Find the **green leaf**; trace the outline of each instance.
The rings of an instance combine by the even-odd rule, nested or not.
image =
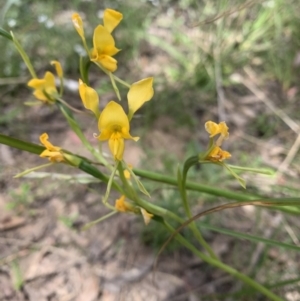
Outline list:
[[[13,41],[13,39],[11,35],[11,34],[4,30],[5,29],[0,28],[0,35],[12,41]]]
[[[29,71],[32,77],[33,78],[37,78],[37,76],[29,58],[25,51],[12,32],[11,33],[12,39],[16,48],[21,56]]]
[[[277,247],[281,247],[285,249],[291,250],[300,251],[300,247],[290,244],[277,241],[276,240],[266,239],[262,237],[243,233],[230,230],[222,228],[215,227],[205,223],[198,223],[199,226],[213,231],[216,232],[224,234],[240,239],[244,239],[259,243],[261,242],[267,245],[269,245]]]
[[[127,166],[126,167],[126,168],[130,173],[133,178],[137,184],[140,191],[149,197],[151,197],[149,193],[146,189],[142,183],[135,174],[132,169]]]

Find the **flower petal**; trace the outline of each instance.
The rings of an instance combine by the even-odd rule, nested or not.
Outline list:
[[[114,39],[108,30],[102,25],[99,25],[95,28],[93,38],[93,43],[94,47],[98,54],[106,54],[110,55],[110,53],[105,52],[105,50],[110,49],[114,49],[115,43]]]
[[[61,65],[59,61],[53,60],[52,62],[51,60],[51,65],[54,65],[56,70],[56,72],[59,78],[62,78],[63,76],[63,71]]]
[[[83,23],[81,18],[79,14],[77,13],[73,13],[72,17],[72,21],[75,28],[78,33],[82,39],[83,40],[85,40],[84,34]]]
[[[228,129],[228,128],[225,122],[221,122],[218,124],[214,122],[210,121],[209,121],[205,123],[205,127],[206,131],[210,134],[210,137],[213,137],[219,134],[220,134],[224,137],[222,138],[225,139],[229,136]]]
[[[52,95],[57,94],[57,90],[55,84],[55,79],[54,75],[50,72],[46,72],[44,77],[43,79],[39,79],[35,78],[30,80],[27,85],[30,87],[35,89],[34,93],[33,93],[36,98],[42,101],[48,102],[52,102],[56,99],[54,98],[48,98]]]
[[[218,124],[214,122],[210,121],[209,121],[205,123],[205,127],[206,131],[210,134],[210,137],[214,137],[216,135],[220,133]]]
[[[112,153],[115,160],[121,161],[123,160],[123,156],[125,147],[124,139],[122,138],[110,138],[108,142],[109,143],[109,147],[111,152]]]
[[[95,115],[98,118],[100,114],[99,109],[99,98],[97,92],[92,88],[83,83],[81,79],[79,79],[79,93],[83,103],[86,109],[91,110]]]
[[[108,130],[112,132],[118,131],[122,131],[123,127],[125,132],[129,132],[130,128],[129,122],[127,117],[121,105],[113,101],[110,101],[103,110],[99,118],[98,125],[99,131],[101,132],[105,130]]]
[[[96,59],[92,58],[92,61],[96,61],[100,63],[105,69],[111,72],[112,72],[116,71],[117,67],[117,60],[110,56],[106,55],[100,55],[96,57],[98,58]]]
[[[123,212],[134,212],[134,208],[130,203],[125,200],[125,196],[123,194],[120,198],[115,201],[115,207],[118,211]]]
[[[30,87],[36,89],[43,89],[43,88],[45,85],[46,81],[43,79],[39,79],[35,78],[33,79],[32,79],[26,84]]]
[[[148,101],[152,98],[154,94],[153,85],[153,78],[151,77],[149,78],[143,79],[139,81],[132,84],[127,95],[128,100],[129,112],[128,117],[130,121],[133,115],[144,103]]]
[[[120,12],[110,9],[105,9],[103,19],[104,27],[111,33],[114,29],[120,22],[122,20],[123,16]]]
[[[213,162],[221,162],[231,157],[231,154],[229,152],[222,150],[219,146],[215,146],[211,152],[208,155],[206,159]]]
[[[42,133],[44,134],[40,135],[40,142],[45,146],[47,150],[52,151],[59,151],[62,149],[59,147],[54,146],[48,141],[49,137],[47,133]]]
[[[52,162],[60,162],[64,161],[64,159],[63,155],[59,152],[53,152],[48,150],[44,150],[40,155],[41,158],[47,158]]]
[[[146,225],[148,225],[150,223],[151,219],[154,215],[147,212],[144,208],[140,208],[145,224]]]
[[[49,137],[47,133],[43,133],[40,137],[41,144],[42,143],[46,148],[40,155],[40,157],[45,158],[45,157],[49,159],[52,162],[60,162],[64,161],[64,158],[62,153],[60,152],[61,148],[59,147],[53,146],[48,140]]]
[[[33,92],[33,94],[36,98],[36,99],[40,100],[44,102],[49,102],[49,100],[43,91],[44,90],[37,90]]]

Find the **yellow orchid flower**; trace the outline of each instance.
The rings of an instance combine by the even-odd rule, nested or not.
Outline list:
[[[42,101],[46,103],[53,103],[55,100],[55,98],[51,96],[53,96],[57,94],[57,90],[55,84],[55,79],[54,75],[50,72],[46,72],[44,78],[40,79],[36,78],[30,80],[27,85],[35,90],[33,94],[37,99]]]
[[[54,146],[48,141],[49,137],[47,133],[43,133],[40,137],[41,144],[42,143],[46,148],[40,155],[40,157],[44,158],[48,158],[51,162],[55,163],[56,162],[60,162],[64,161],[64,158],[62,153],[61,152],[61,148],[56,146]]]
[[[227,139],[229,136],[228,128],[225,122],[221,122],[218,124],[214,122],[210,121],[209,121],[205,123],[205,127],[206,131],[210,134],[211,143],[210,141],[210,150],[208,154],[206,155],[205,159],[214,162],[222,162],[222,161],[231,157],[230,153],[221,149],[220,147],[225,139]],[[213,138],[217,135],[220,135],[216,141],[215,142]]]
[[[104,27],[111,33],[120,22],[123,18],[123,15],[119,12],[112,9],[105,9],[104,13],[103,18]]]
[[[115,207],[118,211],[123,212],[133,212],[135,211],[131,204],[125,201],[125,197],[123,194],[120,198],[115,201]]]
[[[84,33],[83,24],[82,20],[79,14],[77,13],[73,13],[72,16],[72,21],[75,28],[77,32],[83,41],[85,41],[85,37]]]
[[[79,80],[79,92],[80,96],[85,108],[92,111],[95,115],[98,119],[100,114],[99,109],[99,98],[97,92],[92,88],[88,86],[80,79]]]
[[[102,141],[108,140],[109,147],[112,154],[115,160],[121,161],[123,157],[124,149],[125,148],[124,139],[131,139],[137,141],[140,137],[132,137],[129,132],[130,128],[129,120],[124,111],[122,107],[117,103],[113,101],[110,101],[103,110],[99,117],[98,126],[100,133],[100,135],[96,138]]]
[[[60,62],[55,60],[53,60],[50,62],[52,66],[53,64],[56,70],[56,72],[59,78],[63,78],[63,72]]]
[[[154,94],[153,85],[153,79],[151,76],[150,78],[146,78],[132,84],[127,95],[129,111],[128,115],[128,119],[131,120],[133,115],[144,103],[148,101],[152,98]]]
[[[117,68],[117,61],[112,57],[117,53],[121,51],[115,47],[115,43],[114,39],[111,34],[111,33],[120,22],[124,16],[121,13],[111,9],[105,9],[103,17],[103,25],[99,25],[95,28],[93,36],[93,47],[89,54],[92,61],[99,63],[102,67],[111,72],[114,72]],[[72,16],[72,20],[75,27],[83,42],[86,49],[88,50],[85,39],[82,20],[78,13],[74,13]]]
[[[115,47],[115,43],[114,39],[108,29],[102,25],[98,25],[94,30],[93,41],[93,48],[91,52],[91,60],[98,63],[108,71],[113,72],[117,69],[117,60],[112,57],[121,50]]]
[[[209,154],[207,155],[206,160],[208,160],[214,162],[222,162],[222,161],[231,157],[231,154],[229,152],[222,150],[219,146],[215,146]]]
[[[144,208],[140,208],[145,224],[146,225],[148,225],[150,223],[151,219],[154,215],[147,212]]]
[[[214,122],[210,121],[209,121],[205,123],[205,127],[206,131],[210,134],[210,138],[212,138],[217,135],[220,134],[220,136],[217,141],[216,144],[216,145],[221,146],[222,142],[229,137],[228,127],[227,126],[225,122],[221,122],[218,124]]]

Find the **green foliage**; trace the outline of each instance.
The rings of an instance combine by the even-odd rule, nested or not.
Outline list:
[[[21,270],[19,265],[17,261],[13,261],[11,265],[11,268],[13,280],[13,285],[15,290],[20,290],[22,287],[24,282]]]
[[[30,191],[31,187],[29,183],[22,183],[18,189],[11,190],[9,194],[11,199],[11,202],[6,205],[7,209],[12,210],[14,209],[19,210],[23,210],[24,208],[28,208],[28,206],[32,203],[33,199],[33,196]]]
[[[68,216],[60,216],[59,219],[65,226],[69,228],[73,228],[74,223],[75,223],[78,218],[78,214],[76,213],[73,214]]]

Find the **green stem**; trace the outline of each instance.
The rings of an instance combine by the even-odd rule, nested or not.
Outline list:
[[[103,157],[101,153],[97,152],[93,146],[91,145],[82,132],[77,122],[74,118],[71,111],[65,106],[60,102],[59,101],[58,106],[68,122],[71,128],[76,134],[83,144],[98,161],[107,167],[111,169],[112,169],[105,158]]]
[[[200,251],[188,241],[183,237],[177,233],[176,239],[184,246],[194,253],[198,257],[207,263],[220,269],[224,271],[238,279],[242,281],[246,284],[257,290],[259,292],[266,296],[271,300],[276,301],[284,301],[283,299],[277,296],[265,287],[246,275],[227,265],[216,259],[206,255]],[[164,220],[164,226],[172,233],[176,230],[165,221]]]
[[[37,76],[29,58],[25,51],[12,32],[10,32],[12,39],[16,48],[21,56],[29,71],[32,77],[33,78],[37,78]]]
[[[190,208],[187,197],[186,184],[187,176],[189,169],[193,166],[198,163],[198,156],[193,156],[185,161],[183,169],[182,177],[181,175],[180,168],[178,171],[178,185],[182,200],[187,217],[190,219],[192,218],[192,214]],[[190,225],[194,235],[199,242],[213,259],[218,259],[213,250],[203,237],[195,222],[196,221],[192,221]]]
[[[139,197],[136,192],[133,188],[129,183],[125,177],[123,167],[120,162],[118,166],[118,170],[120,178],[125,188],[125,190],[128,194],[127,196],[131,199],[139,206],[143,208],[147,211],[156,215],[163,217],[168,217],[180,223],[181,224],[185,221],[172,212],[166,209],[153,204],[144,200],[140,198]]]
[[[98,223],[99,223],[108,218],[118,213],[118,211],[112,211],[110,212],[104,216],[103,216],[98,219],[88,223],[83,226],[81,230],[83,231],[87,230],[91,227]]]
[[[121,79],[113,74],[113,76],[115,80],[116,81],[120,83],[128,88],[132,87],[131,86],[131,85]]]
[[[13,39],[11,35],[6,31],[4,29],[0,28],[0,36],[2,36],[12,41],[13,41]]]
[[[130,185],[125,177],[124,173],[123,164],[122,162],[118,162],[118,170],[119,176],[125,189],[125,193],[127,197],[133,200],[134,200],[138,197],[137,196],[134,190]]]
[[[219,189],[215,187],[201,184],[193,182],[187,181],[186,184],[186,188],[193,191],[196,191],[226,198],[234,200],[243,201],[248,201],[260,198],[267,198],[259,195],[241,193]],[[0,143],[25,151],[39,155],[39,154],[46,149],[42,146],[29,142],[20,140],[6,135],[0,134]],[[138,176],[154,181],[171,185],[172,186],[177,186],[178,184],[177,179],[173,177],[164,175],[160,173],[149,172],[149,171],[138,169],[133,169],[133,172]]]
[[[196,191],[226,198],[234,200],[243,201],[247,201],[260,198],[267,198],[262,196],[248,193],[247,194],[224,190],[216,187],[200,184],[195,182],[187,181],[186,184],[186,189]],[[133,172],[138,176],[154,181],[171,185],[172,186],[178,186],[177,179],[173,177],[164,175],[160,173],[150,172],[145,170],[137,169],[133,169]]]

